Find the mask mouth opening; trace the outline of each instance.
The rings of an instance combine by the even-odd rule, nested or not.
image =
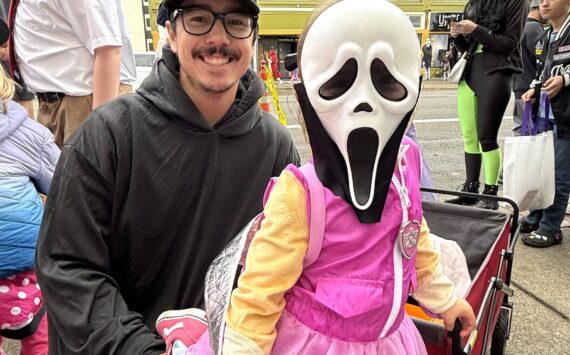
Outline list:
[[[347,140],[348,166],[349,173],[352,177],[352,187],[356,201],[357,207],[364,210],[369,203],[373,196],[374,188],[373,184],[375,175],[374,171],[376,164],[376,159],[379,146],[379,138],[377,133],[373,128],[364,127],[353,130],[349,135]]]

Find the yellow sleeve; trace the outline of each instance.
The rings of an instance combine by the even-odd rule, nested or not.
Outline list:
[[[238,339],[240,334],[248,338],[266,354],[270,353],[276,336],[275,326],[280,317],[285,306],[284,294],[296,283],[303,269],[303,260],[308,248],[309,230],[307,219],[305,190],[300,181],[289,171],[283,171],[271,193],[264,210],[265,217],[258,232],[254,235],[246,260],[245,270],[238,280],[238,287],[233,292],[226,319],[227,325],[234,333],[233,339]],[[224,353],[232,353],[232,347],[240,347],[227,337],[224,341]]]
[[[417,250],[416,265],[417,288],[414,291],[413,297],[419,302],[421,306],[427,309],[434,314],[439,314],[451,308],[456,303],[455,287],[452,281],[443,274],[438,252],[431,247],[430,231],[426,221],[423,218]]]

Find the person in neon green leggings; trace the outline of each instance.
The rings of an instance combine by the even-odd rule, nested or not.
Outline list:
[[[497,137],[502,118],[510,98],[513,73],[522,73],[522,64],[519,44],[528,10],[527,0],[470,0],[466,6],[464,20],[450,23],[450,30],[455,46],[462,52],[469,50],[471,54],[469,62],[458,88],[458,110],[464,143],[466,174],[466,181],[461,191],[478,193],[480,185],[479,181],[481,165],[485,168],[485,182],[484,195],[497,195],[499,174],[501,169],[501,152],[497,141]],[[457,197],[445,201],[450,203],[468,205],[489,209],[498,209],[498,202],[484,198],[476,199]]]

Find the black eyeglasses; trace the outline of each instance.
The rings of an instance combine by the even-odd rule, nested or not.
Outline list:
[[[215,13],[207,9],[196,7],[180,8],[173,14],[175,19],[180,14],[182,18],[183,27],[186,32],[193,35],[203,35],[209,33],[213,28],[219,18],[223,24],[225,31],[231,36],[237,39],[244,39],[250,37],[256,25],[258,17],[247,13],[239,12]]]

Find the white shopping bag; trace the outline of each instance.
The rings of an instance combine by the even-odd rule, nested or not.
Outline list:
[[[549,207],[554,202],[555,188],[555,173],[553,131],[549,131],[532,136],[505,137],[503,176],[503,195],[515,201],[521,211],[532,209],[541,209]]]

